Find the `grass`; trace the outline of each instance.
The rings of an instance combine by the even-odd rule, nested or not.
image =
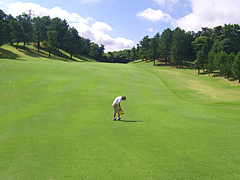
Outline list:
[[[28,56],[20,51],[12,51],[11,47],[5,45],[4,59],[0,59],[0,164],[0,179],[141,179],[240,179],[240,146],[239,142],[240,114],[240,86],[225,81],[219,78],[211,78],[197,75],[197,70],[175,69],[167,67],[153,67],[151,63],[121,64],[113,64],[78,61],[65,61],[61,59]],[[125,113],[122,117],[124,122],[113,122],[111,105],[114,98],[119,95],[127,96],[127,101],[121,103]]]

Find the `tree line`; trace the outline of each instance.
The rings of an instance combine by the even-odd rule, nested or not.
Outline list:
[[[224,76],[229,79],[232,78],[239,79],[240,83],[240,26],[237,24],[226,24],[223,26],[217,26],[213,28],[202,28],[202,30],[197,32],[192,31],[188,32],[178,27],[172,31],[170,28],[165,29],[161,34],[159,32],[151,38],[148,35],[143,37],[135,47],[130,50],[126,50],[104,53],[104,45],[100,46],[83,37],[79,36],[77,31],[74,27],[70,27],[66,21],[56,17],[51,19],[49,16],[37,17],[32,18],[31,10],[28,14],[24,13],[16,17],[9,15],[7,15],[0,9],[0,46],[5,43],[16,44],[16,49],[21,41],[24,44],[33,42],[37,44],[38,50],[43,46],[49,52],[49,56],[53,53],[59,55],[59,50],[62,49],[69,53],[71,58],[79,54],[85,56],[89,56],[101,62],[123,63],[134,62],[140,59],[147,61],[153,61],[154,66],[157,60],[178,67],[185,64],[191,65],[197,69],[199,74],[201,70],[205,71],[207,70],[210,74],[217,70],[220,76]]]
[[[37,17],[32,18],[32,14],[31,9],[28,14],[26,13],[21,13],[23,14],[16,17],[5,14],[0,8],[0,46],[6,43],[10,43],[12,46],[15,42],[17,50],[20,42],[22,42],[24,46],[29,43],[36,43],[39,52],[42,45],[49,53],[49,58],[52,53],[54,53],[59,56],[59,50],[62,49],[69,53],[70,57],[80,55],[89,56],[96,60],[100,60],[104,52],[104,45],[100,45],[96,44],[90,40],[85,38],[78,35],[78,31],[73,27],[69,26],[68,22],[57,17],[55,18],[50,18],[49,16]]]
[[[164,30],[161,35],[158,31],[154,37],[144,36],[137,46],[132,48],[131,50],[127,50],[115,52],[109,52],[106,56],[109,62],[133,62],[140,59],[147,61],[153,61],[155,66],[156,60],[178,67],[182,65],[187,65],[198,69],[198,74],[201,70],[205,71],[207,70],[210,74],[217,70],[220,76],[224,76],[230,79],[231,77],[240,80],[240,26],[237,24],[226,24],[223,26],[219,26],[212,28],[202,28],[202,30],[197,32],[188,32],[178,27],[172,31],[170,28]]]

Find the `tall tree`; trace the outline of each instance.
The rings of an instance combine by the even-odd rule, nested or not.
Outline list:
[[[41,25],[42,23],[41,30],[41,39],[42,41],[46,41],[48,40],[47,31],[52,28],[50,28],[51,22],[51,18],[48,16],[44,16],[42,17],[41,18]]]
[[[99,55],[99,48],[98,44],[92,43],[92,44],[90,48],[89,56],[93,58],[93,59],[100,60],[98,59]]]
[[[33,33],[33,28],[31,18],[31,12],[29,12],[29,14],[24,13],[21,15],[17,16],[18,22],[20,23],[23,33],[22,41],[24,42],[24,47],[25,45],[25,44],[30,42],[32,41]]]
[[[205,36],[210,37],[212,36],[214,30],[210,28],[206,27],[204,27],[203,29],[202,27],[201,36]]]
[[[149,59],[153,61],[154,63],[154,67],[155,65],[155,60],[159,58],[160,57],[159,48],[160,40],[159,42],[160,35],[158,32],[154,37],[150,39],[148,54]]]
[[[0,46],[2,46],[6,41],[7,32],[6,25],[6,19],[7,15],[0,9]]]
[[[38,48],[38,52],[40,48],[41,34],[41,27],[42,25],[40,17],[36,17],[38,18],[33,18],[33,24],[34,34],[34,38],[37,42]]]
[[[229,54],[225,65],[226,71],[225,69],[224,75],[226,75],[228,79],[229,80],[232,75],[232,70],[233,62],[235,57],[235,53],[233,52]]]
[[[240,82],[240,50],[235,57],[232,65],[232,72],[233,76],[239,80],[239,84]]]
[[[67,22],[65,21],[67,20],[61,20],[61,19],[57,17],[52,19],[51,18],[51,23],[49,27],[49,30],[54,31],[57,33],[56,36],[56,40],[57,54],[59,57],[59,49],[62,48],[63,48],[64,44],[64,37],[68,30],[68,26],[69,27]]]
[[[105,47],[102,43],[99,48],[99,52],[98,59],[101,59],[104,53]]]
[[[147,60],[148,56],[147,52],[148,54],[148,52],[150,40],[148,34],[147,36],[143,36],[145,37],[140,41],[141,49],[140,48],[141,54],[141,58]]]
[[[209,51],[211,50],[212,44],[213,43],[210,37],[206,36],[200,36],[196,38],[195,39],[195,40],[191,42],[193,50],[193,54],[194,53],[197,55],[195,56],[199,56],[198,51],[203,51],[200,53],[204,53],[200,55],[202,56],[200,57],[204,57],[206,59],[201,59],[201,64],[200,62],[201,67],[203,70],[204,72],[204,66],[207,62],[207,59]],[[198,57],[197,58],[199,61]]]
[[[44,44],[48,50],[49,54],[49,58],[50,57],[52,52],[55,51],[56,51],[58,42],[57,41],[57,32],[52,30],[48,30],[50,31],[47,31],[47,35],[48,39],[45,43],[44,41]]]
[[[173,32],[172,40],[171,51],[171,63],[175,65],[178,68],[181,63],[184,59],[185,55],[185,48],[184,50],[185,42],[185,31],[180,29],[178,26]]]
[[[217,69],[221,70],[220,71],[219,73],[221,77],[223,75],[226,69],[225,65],[228,57],[228,54],[226,52],[222,51],[218,54],[218,59],[216,63],[215,64]]]
[[[161,33],[160,43],[158,48],[159,48],[158,50],[160,54],[160,55],[164,60],[165,58],[165,62],[167,65],[167,62],[171,55],[171,51],[172,35],[173,33],[171,29],[169,28],[165,30],[164,30],[162,34]]]
[[[79,48],[80,42],[80,38],[78,34],[78,31],[73,27],[69,28],[69,29],[65,35],[64,39],[65,41],[64,46],[65,44],[64,48],[70,55],[71,60],[73,58],[71,57],[75,54],[76,55],[78,50],[80,47]]]
[[[193,48],[193,52],[196,53],[200,50],[203,50],[203,46],[206,44],[209,44],[210,40],[210,38],[206,36],[200,36],[196,38],[195,39],[195,40],[191,42]]]
[[[197,58],[194,62],[195,66],[198,70],[198,75],[200,73],[200,69],[203,69],[204,67],[205,62],[206,58],[205,54],[204,54],[203,50],[199,50],[197,53],[197,57],[196,55]]]
[[[236,24],[234,24],[233,33],[232,31],[233,36],[233,40],[235,44],[236,50],[236,54],[239,50],[240,52],[240,25]]]
[[[209,73],[209,77],[210,75],[213,71],[214,70],[215,70],[217,66],[216,67],[217,63],[216,63],[218,60],[218,55],[223,49],[222,45],[220,44],[219,40],[216,40],[212,46],[210,51],[209,51],[206,64],[206,68],[208,68]]]
[[[47,36],[48,26],[49,26],[51,22],[50,21],[50,17],[48,16],[43,16],[42,18],[38,17],[33,18],[32,20],[33,24],[34,35],[35,43],[37,40],[38,50],[39,52],[40,46],[40,42],[46,41],[48,39]]]
[[[23,42],[24,40],[24,33],[23,29],[21,25],[17,19],[13,18],[11,17],[13,16],[9,16],[9,20],[8,24],[10,31],[10,33],[11,45],[14,41],[15,42],[17,43],[16,48],[17,50],[18,48],[18,46],[19,42]]]
[[[131,50],[130,55],[130,60],[133,62],[136,60],[137,52],[136,48],[134,46]]]
[[[232,52],[236,52],[235,47],[236,49],[234,42],[229,38],[224,38],[221,42],[220,40],[221,47],[222,45],[223,51],[224,51],[228,54],[230,54]]]
[[[91,43],[92,42],[88,39],[83,38],[83,54],[87,56],[88,56],[90,52]]]

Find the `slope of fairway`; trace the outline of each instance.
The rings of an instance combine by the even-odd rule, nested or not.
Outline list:
[[[154,67],[147,63],[129,64],[114,64],[87,62],[68,62],[56,60],[34,59],[29,59],[25,61],[6,59],[0,59],[0,179],[240,179],[240,135],[239,131],[240,127],[240,86],[230,85],[219,79],[196,75],[196,71],[179,69],[172,69],[168,67]],[[112,100],[119,95],[125,95],[128,99],[120,104],[125,112],[122,117],[124,122],[112,122]]]

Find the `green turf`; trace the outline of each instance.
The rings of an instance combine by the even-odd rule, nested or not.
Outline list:
[[[16,51],[14,56],[18,56],[17,61],[12,58],[12,51],[8,51],[10,58],[0,59],[0,179],[141,179],[240,179],[240,86],[233,82],[227,82],[223,79],[197,75],[197,70],[174,69],[167,67],[152,67],[151,63],[123,64],[113,64],[90,62],[77,62],[49,59],[42,57],[25,57],[22,52]],[[119,95],[125,95],[128,101],[120,103],[124,111],[123,122],[113,122],[111,105],[114,98]]]

